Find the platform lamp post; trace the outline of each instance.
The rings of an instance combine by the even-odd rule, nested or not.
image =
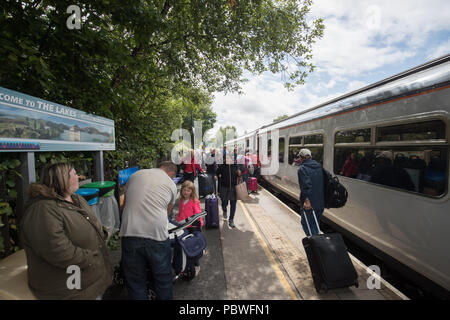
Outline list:
[[[194,141],[195,141],[194,137],[195,133],[194,126],[194,121],[193,112],[191,109],[191,145],[193,150],[195,150],[195,148]]]

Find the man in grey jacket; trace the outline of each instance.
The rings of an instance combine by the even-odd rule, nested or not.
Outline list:
[[[300,201],[302,208],[302,221],[301,221],[303,229],[307,236],[318,234],[319,230],[316,224],[313,214],[314,211],[318,223],[324,211],[324,189],[322,165],[312,159],[311,151],[308,149],[301,149],[298,155],[299,157],[300,166],[298,170],[298,179],[301,192],[300,197]],[[309,229],[305,219],[305,213],[308,223],[309,221]]]

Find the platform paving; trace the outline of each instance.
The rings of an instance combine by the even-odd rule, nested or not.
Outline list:
[[[207,241],[207,248],[200,262],[201,268],[199,275],[190,282],[178,280],[174,286],[174,299],[179,300],[369,300],[399,300],[405,298],[389,285],[383,282],[380,290],[368,289],[366,283],[370,275],[365,267],[355,257],[351,257],[359,276],[359,287],[331,290],[325,294],[318,294],[315,290],[306,256],[301,241],[305,236],[301,227],[299,216],[264,189],[260,189],[259,193],[253,196],[251,201],[238,201],[235,219],[236,228],[230,228],[227,220],[223,220],[223,214],[219,201],[220,228],[203,230]],[[112,252],[111,259],[114,265],[120,260],[120,249]],[[177,215],[178,202],[172,214]],[[122,293],[119,298],[126,298],[126,293]],[[204,198],[200,204],[204,209]]]

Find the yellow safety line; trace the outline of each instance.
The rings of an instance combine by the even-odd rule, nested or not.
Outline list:
[[[254,223],[248,212],[242,203],[242,201],[239,201],[241,207],[256,235],[261,246],[264,250],[278,278],[286,292],[295,300],[299,300],[297,296],[292,289],[289,283],[283,273],[280,269],[276,261],[266,243],[263,239],[257,227]]]

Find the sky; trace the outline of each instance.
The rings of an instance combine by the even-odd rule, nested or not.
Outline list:
[[[313,45],[313,63],[317,69],[306,78],[306,84],[291,91],[284,88],[281,74],[265,73],[259,76],[245,75],[249,81],[242,86],[243,95],[215,93],[212,107],[217,116],[217,121],[210,133],[214,135],[220,126],[236,126],[238,136],[272,122],[277,117],[284,114],[291,115],[388,77],[446,54],[450,53],[450,0],[315,0],[311,8],[309,19],[323,18],[325,26],[324,36]]]

